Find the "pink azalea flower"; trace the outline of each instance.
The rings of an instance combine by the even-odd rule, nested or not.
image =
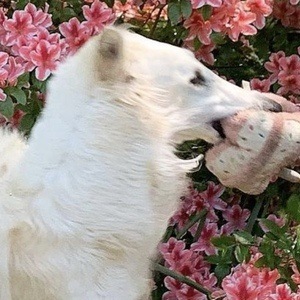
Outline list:
[[[259,29],[262,29],[265,25],[265,17],[269,16],[272,12],[272,3],[268,0],[247,0],[246,2],[246,6],[250,11],[256,15],[256,19],[253,24]]]
[[[205,201],[209,204],[210,207],[215,209],[224,211],[226,209],[227,205],[220,197],[224,192],[225,191],[225,187],[220,184],[217,185],[213,182],[208,182],[208,186],[206,190],[205,191],[201,193],[201,195]]]
[[[271,271],[270,269],[266,268],[257,268],[252,264],[256,261],[252,259],[248,264],[243,263],[234,268],[232,273],[224,278],[222,282],[222,287],[226,294],[228,300],[266,300],[269,295],[275,291],[276,287],[276,282],[280,276],[277,269]]]
[[[197,58],[202,61],[210,65],[213,65],[215,61],[214,56],[212,52],[215,48],[215,44],[212,43],[208,45],[202,45],[195,53],[196,58]]]
[[[249,278],[247,274],[239,274],[239,276],[229,276],[225,277],[222,283],[222,287],[223,289],[226,293],[227,297],[226,299],[231,300],[258,300],[259,290],[258,290],[256,285],[252,283],[250,278]]]
[[[228,31],[229,38],[230,37],[233,41],[237,41],[239,36],[241,33],[245,35],[253,35],[257,33],[257,32],[256,28],[252,25],[250,24],[252,23],[256,20],[256,16],[254,13],[245,11],[241,5],[239,5],[235,12],[235,15],[233,16],[230,28],[232,29]]]
[[[261,92],[270,92],[271,82],[269,78],[268,79],[260,80],[256,78],[255,78],[250,81],[250,83],[251,89],[260,91]]]
[[[4,52],[0,52],[0,85],[3,84],[6,79],[7,79],[8,73],[6,69],[3,67],[7,64],[9,56],[8,54]]]
[[[177,295],[176,297],[176,292],[181,289],[181,288],[183,284],[180,282],[168,276],[164,279],[165,288],[166,287],[169,291],[163,294],[162,300],[178,300]]]
[[[300,94],[300,57],[297,55],[292,55],[288,57],[283,57],[279,59],[279,62],[281,69],[278,75],[278,81],[281,86],[282,86],[278,91],[279,94],[287,94],[288,92],[292,92],[295,94]]]
[[[270,72],[272,73],[269,79],[272,84],[276,82],[278,78],[278,75],[280,71],[280,64],[279,62],[280,58],[285,57],[285,53],[282,51],[280,51],[276,53],[272,53],[269,58],[269,61],[264,64],[265,68]]]
[[[7,31],[5,30],[3,24],[5,20],[6,22],[7,18],[2,8],[0,8],[0,44],[6,45],[7,40],[6,35],[7,35]]]
[[[79,20],[75,17],[66,22],[62,23],[59,27],[59,29],[62,34],[66,39],[66,43],[67,43],[69,48],[70,54],[72,54],[76,52],[78,48],[80,48],[87,40],[91,35],[92,33],[90,28],[79,22]]]
[[[295,263],[292,264],[292,269],[294,273],[291,277],[291,278],[294,282],[295,284],[300,285],[300,273]]]
[[[34,4],[30,3],[28,4],[27,4],[24,10],[25,11],[29,13],[32,17],[32,24],[38,28],[47,28],[51,26],[52,24],[52,22],[51,15],[46,12],[44,12],[40,9],[37,10],[36,6]]]
[[[197,9],[205,5],[209,5],[213,7],[220,7],[222,3],[222,0],[191,0],[192,5],[193,9]]]
[[[203,251],[208,255],[212,255],[217,253],[216,249],[212,243],[211,242],[211,238],[214,237],[219,236],[217,224],[215,223],[207,223],[209,224],[205,224],[204,228],[202,230],[199,240],[191,245],[191,250],[196,251]]]
[[[295,14],[297,9],[296,6],[291,5],[288,0],[282,0],[278,1],[274,1],[273,12],[274,17],[280,20],[283,26],[289,27],[290,26],[296,26],[297,29],[297,24],[298,22],[299,24],[299,20],[292,20],[294,19],[293,15]],[[296,24],[292,24],[295,22]]]
[[[197,11],[194,11],[190,17],[190,18],[185,21],[184,23],[184,27],[188,29],[189,29],[189,33],[188,40],[191,39],[191,40],[197,37],[203,44],[207,45],[211,44],[210,34],[212,33],[212,29],[211,26],[210,21],[206,20],[206,22],[203,18],[202,14]]]
[[[24,73],[24,66],[19,63],[17,63],[17,60],[13,57],[9,57],[8,62],[4,67],[8,73],[7,80],[10,85],[14,85],[15,84],[18,77]]]
[[[37,66],[35,72],[37,79],[41,80],[42,81],[46,79],[51,73],[51,72],[55,70],[59,61],[60,56],[61,52],[61,49],[59,45],[52,45],[47,41],[45,40],[41,40],[36,47],[36,49],[30,53],[30,57],[32,62]]]
[[[100,2],[99,0],[95,0],[90,7],[86,5],[82,7],[83,14],[86,20],[88,20],[83,24],[85,25],[93,30],[93,34],[99,33],[104,27],[105,25],[110,24],[114,21],[115,17],[112,11],[104,2]]]
[[[250,211],[247,209],[243,209],[238,205],[234,205],[231,207],[226,209],[223,213],[223,217],[228,223],[224,225],[224,229],[222,230],[226,230],[227,233],[231,233],[235,230],[242,230],[246,227],[246,222],[250,215]]]
[[[286,284],[280,284],[276,286],[276,291],[270,295],[267,299],[270,300],[295,300],[295,298],[296,294],[291,291],[290,287]]]
[[[284,219],[273,214],[271,214],[266,218],[271,221],[272,221],[279,226],[282,227],[285,225],[285,221]],[[259,224],[261,228],[265,233],[269,231],[267,227],[262,224],[264,223],[259,222]]]
[[[4,28],[7,32],[7,41],[6,45],[11,46],[16,43],[16,42],[21,36],[29,38],[35,35],[37,31],[37,28],[33,25],[32,21],[33,22],[31,14],[25,11],[15,11],[13,14],[12,19],[8,19],[3,22],[3,26]]]
[[[250,12],[246,6],[245,3],[238,0],[224,0],[223,4],[219,7],[213,9],[213,13],[210,19],[211,23],[213,29],[218,32],[222,32],[228,35],[233,41],[237,41],[240,34],[248,35],[252,35],[256,34],[257,30],[252,24],[256,19],[255,13]]]
[[[191,214],[190,215],[191,209],[192,200],[189,196],[189,198],[184,198],[179,208],[171,218],[169,223],[171,224],[169,225],[173,225],[177,224],[178,228],[181,229],[186,223],[189,219]]]
[[[0,87],[0,101],[5,101],[7,96],[6,95],[2,89]]]
[[[183,284],[180,289],[176,292],[176,299],[181,299],[198,300],[205,300],[207,299],[206,295],[185,284]]]

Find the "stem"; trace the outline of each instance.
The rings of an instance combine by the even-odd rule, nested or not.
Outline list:
[[[207,209],[203,209],[199,214],[197,214],[191,218],[191,220],[180,230],[176,236],[176,239],[180,239],[188,230],[189,229],[200,220],[203,218],[205,219],[208,212]]]
[[[205,208],[204,212],[205,210],[205,215],[204,213],[203,218],[201,218],[199,222],[198,227],[194,236],[194,237],[193,241],[195,242],[199,240],[197,239],[199,239],[204,226],[205,222],[208,212]]]
[[[154,270],[163,274],[167,276],[169,276],[181,282],[190,286],[197,290],[206,295],[208,299],[211,299],[211,292],[207,289],[201,286],[201,285],[185,276],[171,270],[157,263],[153,263],[153,270]]]
[[[263,200],[258,198],[257,200],[256,198],[256,202],[249,219],[245,230],[250,233],[252,232],[253,228],[258,216],[260,210],[262,206]]]
[[[162,5],[159,9],[158,13],[156,17],[153,25],[150,31],[149,36],[150,37],[152,37],[157,26],[160,18],[160,16],[163,10],[166,5]]]

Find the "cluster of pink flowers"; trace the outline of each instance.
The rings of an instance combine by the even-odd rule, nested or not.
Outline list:
[[[258,268],[254,266],[255,262],[261,255],[258,253],[252,257],[249,263],[243,263],[234,268],[231,274],[225,277],[222,282],[222,288],[226,295],[225,300],[274,300],[300,300],[300,294],[293,293],[287,284],[278,284],[276,283],[280,276],[277,269],[271,270],[268,268]]]
[[[59,33],[55,33],[55,29],[52,23],[52,18],[48,11],[48,4],[44,10],[38,9],[33,4],[29,3],[24,10],[16,10],[10,19],[6,15],[6,11],[0,7],[0,100],[3,101],[7,98],[2,88],[15,85],[17,79],[21,74],[35,70],[35,74],[37,79],[42,81],[48,78],[51,73],[55,70],[60,61],[64,59],[67,55],[74,53],[89,37],[100,32],[104,26],[113,22],[115,17],[111,9],[104,3],[97,0],[90,6],[84,5],[82,8],[86,21],[80,23],[78,19],[74,18],[67,22],[61,24],[59,28],[64,38]]]
[[[209,64],[213,64],[214,60],[213,56],[209,55],[215,47],[210,35],[214,32],[219,32],[225,35],[228,35],[231,40],[236,41],[239,39],[240,35],[253,35],[257,33],[257,28],[262,29],[265,25],[265,18],[272,13],[272,1],[266,0],[248,0],[244,1],[238,0],[226,0],[222,1],[216,0],[193,0],[192,2],[193,8],[199,8],[206,4],[207,4],[213,7],[210,17],[206,19],[204,19],[202,11],[194,10],[190,18],[185,21],[184,26],[189,30],[189,34],[186,40],[186,46],[194,50],[193,43],[189,43],[197,37],[203,46],[195,51],[196,56]]]
[[[134,19],[145,23],[149,20],[155,20],[157,15],[159,18],[167,19],[167,14],[166,1],[162,0],[149,0],[145,1],[133,0],[128,0],[124,3],[118,0],[114,4],[113,9],[117,17],[122,17],[124,21],[129,21],[130,19]],[[160,15],[158,16],[158,12]]]
[[[108,8],[104,2],[100,2],[99,0],[94,0],[90,8],[87,4],[82,7],[83,14],[86,20],[80,23],[80,21],[75,17],[72,18],[67,22],[62,23],[59,27],[60,31],[65,38],[65,42],[66,42],[68,46],[67,51],[71,54],[75,53],[87,40],[88,38],[101,32],[104,27],[109,24],[112,24],[115,19],[115,16],[112,9]]]
[[[212,182],[208,182],[208,188],[204,191],[200,192],[192,188],[190,189],[190,193],[183,200],[179,208],[170,221],[171,224],[176,224],[180,230],[186,223],[190,216],[205,209],[208,211],[205,224],[199,240],[192,245],[193,249],[203,251],[207,254],[214,254],[216,250],[215,249],[210,242],[210,237],[231,233],[235,230],[242,230],[246,227],[246,222],[250,214],[250,211],[246,209],[242,209],[238,204],[238,199],[234,198],[228,200],[231,204],[230,206],[220,198],[225,189],[222,185],[217,185]],[[219,218],[215,211],[220,211],[226,223],[219,228],[217,224]],[[192,227],[188,230],[193,234],[195,233],[196,227]]]
[[[186,245],[184,241],[178,240],[174,238],[170,238],[168,242],[164,243],[159,246],[160,253],[162,254],[165,261],[165,265],[170,269],[178,272],[190,278],[208,289],[212,291],[218,290],[216,287],[217,279],[213,273],[210,273],[210,266],[204,259],[202,255],[190,249],[185,249]],[[164,282],[169,291],[163,295],[163,300],[185,299],[198,300],[206,299],[206,296],[202,293],[189,286],[170,277],[166,277]]]
[[[251,88],[264,92],[270,91],[272,85],[277,83],[281,86],[277,91],[277,93],[286,96],[292,94],[294,100],[297,101],[295,96],[300,95],[300,46],[298,49],[298,54],[294,54],[290,56],[286,56],[286,55],[282,50],[276,53],[272,53],[269,58],[269,61],[265,63],[265,67],[271,74],[268,78],[263,80],[255,79],[251,80]]]
[[[282,0],[278,1],[274,1],[273,13],[272,13],[274,17],[280,20],[283,26],[288,27],[296,28],[299,29],[300,27],[300,11],[299,0],[289,0],[291,1],[285,0]]]
[[[200,192],[193,188],[190,188],[189,194],[182,199],[181,206],[171,219],[170,224],[174,226],[180,231],[187,223],[192,215],[206,209],[208,213],[199,239],[195,241],[188,247],[184,241],[172,237],[165,243],[159,244],[159,250],[165,262],[165,266],[171,270],[181,274],[193,280],[200,285],[210,291],[213,299],[236,300],[300,300],[300,294],[293,293],[287,284],[277,284],[280,275],[277,269],[271,270],[268,268],[259,268],[255,267],[255,262],[262,256],[258,251],[256,247],[251,247],[252,256],[248,263],[242,263],[233,268],[230,274],[223,279],[219,288],[217,284],[217,279],[215,275],[212,271],[212,265],[205,260],[207,255],[218,255],[218,250],[211,242],[211,238],[223,235],[229,235],[235,231],[245,229],[250,213],[248,209],[243,209],[238,205],[239,197],[233,197],[226,202],[220,198],[224,191],[222,186],[209,182],[207,190]],[[206,295],[186,284],[167,276],[164,280],[165,287],[169,290],[163,294],[163,300],[203,300],[208,299]],[[293,271],[292,280],[300,286],[300,274],[295,264],[292,264]],[[273,221],[281,227],[284,226],[285,220],[274,215],[269,215],[268,219]],[[198,226],[197,224],[189,229],[189,233],[194,237]],[[221,213],[226,223],[220,226],[218,216]],[[262,229],[266,232],[269,230],[261,224]]]

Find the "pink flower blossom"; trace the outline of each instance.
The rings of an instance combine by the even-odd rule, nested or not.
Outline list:
[[[13,57],[9,57],[8,59],[8,63],[4,67],[6,70],[8,74],[7,78],[7,82],[11,85],[13,85],[15,84],[17,79],[20,75],[24,73],[24,66],[17,62],[17,60]]]
[[[3,84],[6,79],[7,79],[8,73],[6,69],[4,67],[7,63],[9,56],[8,54],[4,52],[0,52],[0,85]]]
[[[222,3],[222,0],[191,0],[192,5],[193,9],[197,9],[205,5],[209,5],[213,7],[220,7]]]
[[[59,61],[61,50],[59,45],[51,45],[48,41],[44,40],[41,40],[36,47],[36,49],[30,53],[30,57],[32,62],[37,66],[35,72],[37,79],[41,80],[42,81],[46,79],[51,73],[51,72],[55,70]]]
[[[268,220],[272,221],[279,226],[282,227],[285,225],[285,221],[284,219],[273,214],[270,214],[267,218]],[[259,224],[261,228],[265,233],[268,232],[269,232],[269,230],[265,225],[264,226],[262,222],[259,222]]]
[[[262,29],[265,25],[265,17],[269,16],[272,12],[272,2],[271,2],[268,0],[247,0],[246,2],[246,6],[249,10],[250,11],[256,15],[256,19],[253,24],[259,29]]]
[[[0,90],[0,101],[5,101],[7,96],[6,95],[2,89],[1,87]]]
[[[300,17],[299,19],[300,13],[300,7],[295,5],[293,5],[287,0],[281,0],[279,1],[274,1],[273,13],[274,17],[280,20],[283,26],[288,27],[300,28]]]
[[[104,2],[100,2],[99,0],[95,0],[90,7],[88,5],[84,5],[82,8],[83,14],[85,18],[87,21],[83,23],[84,25],[88,27],[93,31],[93,35],[100,32],[104,27],[106,25],[110,24],[114,21],[115,17],[112,11]]]
[[[4,28],[7,32],[7,40],[6,45],[8,46],[12,46],[21,36],[29,38],[35,35],[37,31],[37,29],[33,24],[33,22],[31,14],[25,11],[15,11],[13,14],[12,19],[8,19],[3,22],[3,26]]]
[[[276,82],[278,78],[278,75],[281,69],[280,67],[280,63],[279,62],[280,58],[285,57],[285,53],[282,51],[280,51],[276,53],[272,53],[269,58],[269,61],[264,64],[265,68],[270,72],[272,73],[269,79],[272,84]]]
[[[2,8],[0,8],[0,44],[1,44],[5,45],[7,41],[6,34],[7,36],[7,32],[4,28],[3,24],[7,19],[7,18]]]
[[[292,269],[294,273],[291,277],[292,281],[293,280],[295,284],[300,285],[300,273],[298,269],[296,264],[294,262],[292,265]]]
[[[59,27],[59,29],[62,34],[66,38],[66,42],[68,45],[70,53],[71,54],[75,53],[77,50],[79,48],[84,44],[91,35],[92,33],[90,28],[79,22],[79,20],[75,17],[66,22],[62,23]]]
[[[266,268],[257,269],[254,265],[255,260],[252,259],[248,264],[243,263],[234,268],[232,273],[224,278],[222,282],[222,287],[225,292],[227,296],[226,300],[263,300],[268,299],[267,296],[274,292],[276,288],[276,281],[280,278],[279,273],[277,269],[273,270]]]
[[[256,19],[256,15],[254,13],[245,11],[240,4],[236,10],[231,23],[231,29],[228,33],[230,38],[234,41],[237,41],[240,34],[249,35],[253,35],[257,33],[257,32],[256,28],[252,25],[250,24],[257,20]]]
[[[34,4],[30,3],[28,4],[27,4],[24,10],[30,14],[32,18],[32,24],[39,29],[41,28],[41,29],[50,27],[52,24],[52,22],[51,15],[46,12],[45,12],[40,9],[37,10],[36,6]]]
[[[213,65],[215,61],[214,56],[212,52],[215,48],[215,44],[212,43],[208,45],[202,45],[195,53],[196,58],[210,65]]]
[[[225,191],[225,187],[220,184],[217,185],[213,182],[208,182],[208,186],[206,190],[200,194],[209,205],[210,207],[215,209],[224,211],[226,209],[227,205],[220,197],[224,192]]]
[[[260,80],[256,78],[255,78],[250,81],[250,83],[251,89],[260,91],[261,92],[270,92],[271,82],[269,78],[268,79]]]
[[[223,213],[223,217],[228,223],[223,226],[223,230],[225,230],[228,234],[234,231],[235,230],[242,230],[246,227],[246,222],[250,215],[250,211],[247,209],[243,209],[238,205],[234,205],[231,207],[226,209]]]
[[[189,30],[189,35],[187,39],[192,40],[197,37],[200,41],[202,43],[206,45],[212,44],[211,43],[210,35],[212,32],[212,30],[210,22],[208,20],[204,21],[202,14],[197,11],[194,11],[190,17],[190,18],[185,21],[183,26]]]
[[[280,284],[276,286],[276,290],[266,299],[271,300],[295,300],[295,298],[296,294],[291,291],[290,287],[286,284]]]
[[[196,251],[204,251],[207,255],[211,255],[216,254],[216,249],[212,243],[211,242],[211,238],[219,236],[217,224],[215,223],[207,223],[209,224],[205,224],[204,228],[202,230],[199,240],[191,245],[191,250]]]
[[[244,2],[237,0],[224,0],[223,4],[219,7],[213,9],[213,13],[210,19],[211,25],[214,30],[218,32],[222,32],[229,35],[229,36],[233,41],[237,41],[240,34],[248,35],[252,35],[256,34],[257,30],[252,24],[256,19],[256,14],[249,11]]]
[[[295,94],[300,94],[300,57],[297,55],[292,55],[288,57],[283,57],[279,59],[279,62],[281,69],[278,75],[278,81],[281,86],[282,86],[278,91],[279,94],[287,94],[288,92],[292,92]]]

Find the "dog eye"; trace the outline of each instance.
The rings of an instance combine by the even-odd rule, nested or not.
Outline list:
[[[194,85],[203,85],[205,83],[205,79],[204,78],[199,71],[196,71],[195,76],[195,77],[190,80],[190,84],[191,83]]]

